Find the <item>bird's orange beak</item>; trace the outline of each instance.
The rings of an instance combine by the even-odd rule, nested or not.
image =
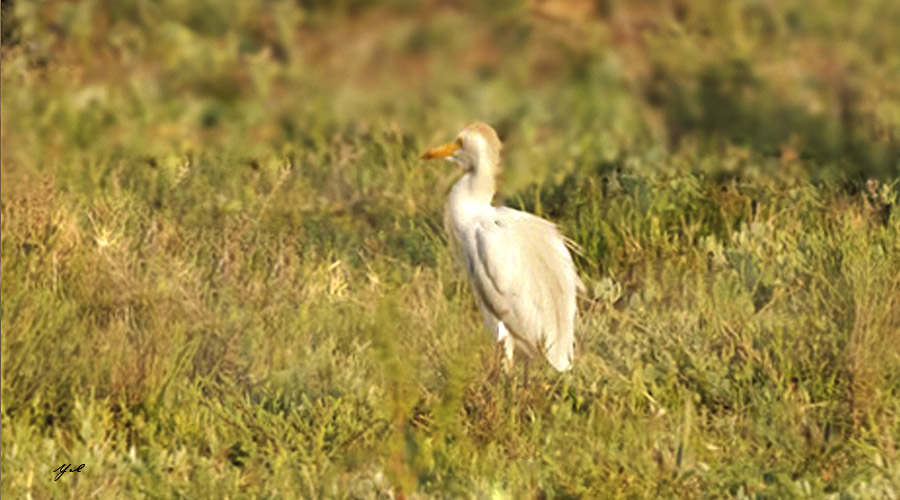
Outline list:
[[[451,157],[461,146],[458,141],[454,141],[428,151],[421,155],[421,158],[427,160]]]

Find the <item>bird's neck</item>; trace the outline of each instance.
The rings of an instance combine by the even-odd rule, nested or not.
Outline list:
[[[472,203],[484,205],[490,205],[495,193],[495,180],[493,174],[487,169],[478,169],[476,168],[466,174],[458,180],[454,186],[451,194],[451,198],[458,203]]]
[[[476,169],[467,173],[456,182],[450,192],[447,202],[445,216],[445,223],[448,229],[452,229],[454,234],[462,233],[469,225],[471,220],[488,210],[492,209],[491,203],[494,192],[494,180],[492,175],[478,175]]]

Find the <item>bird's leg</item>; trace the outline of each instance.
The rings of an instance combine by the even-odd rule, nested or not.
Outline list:
[[[508,373],[512,371],[513,365],[514,344],[511,336],[503,323],[504,322],[498,322],[498,332],[497,341],[502,346],[505,359],[504,367]]]
[[[524,376],[523,387],[527,389],[528,388],[529,380],[529,374],[530,358],[526,357],[524,361]]]

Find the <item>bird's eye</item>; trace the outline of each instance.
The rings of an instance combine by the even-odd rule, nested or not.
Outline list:
[[[459,148],[461,148],[464,146],[464,142],[462,138],[460,137],[459,136],[456,140],[456,143]]]

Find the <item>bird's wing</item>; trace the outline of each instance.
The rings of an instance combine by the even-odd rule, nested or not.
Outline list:
[[[574,342],[575,301],[576,289],[581,286],[564,239],[553,224],[532,215],[506,208],[493,208],[475,219],[464,245],[467,267],[480,303],[504,323],[512,335],[525,345],[542,351],[553,366],[560,370],[566,369],[571,362]]]

